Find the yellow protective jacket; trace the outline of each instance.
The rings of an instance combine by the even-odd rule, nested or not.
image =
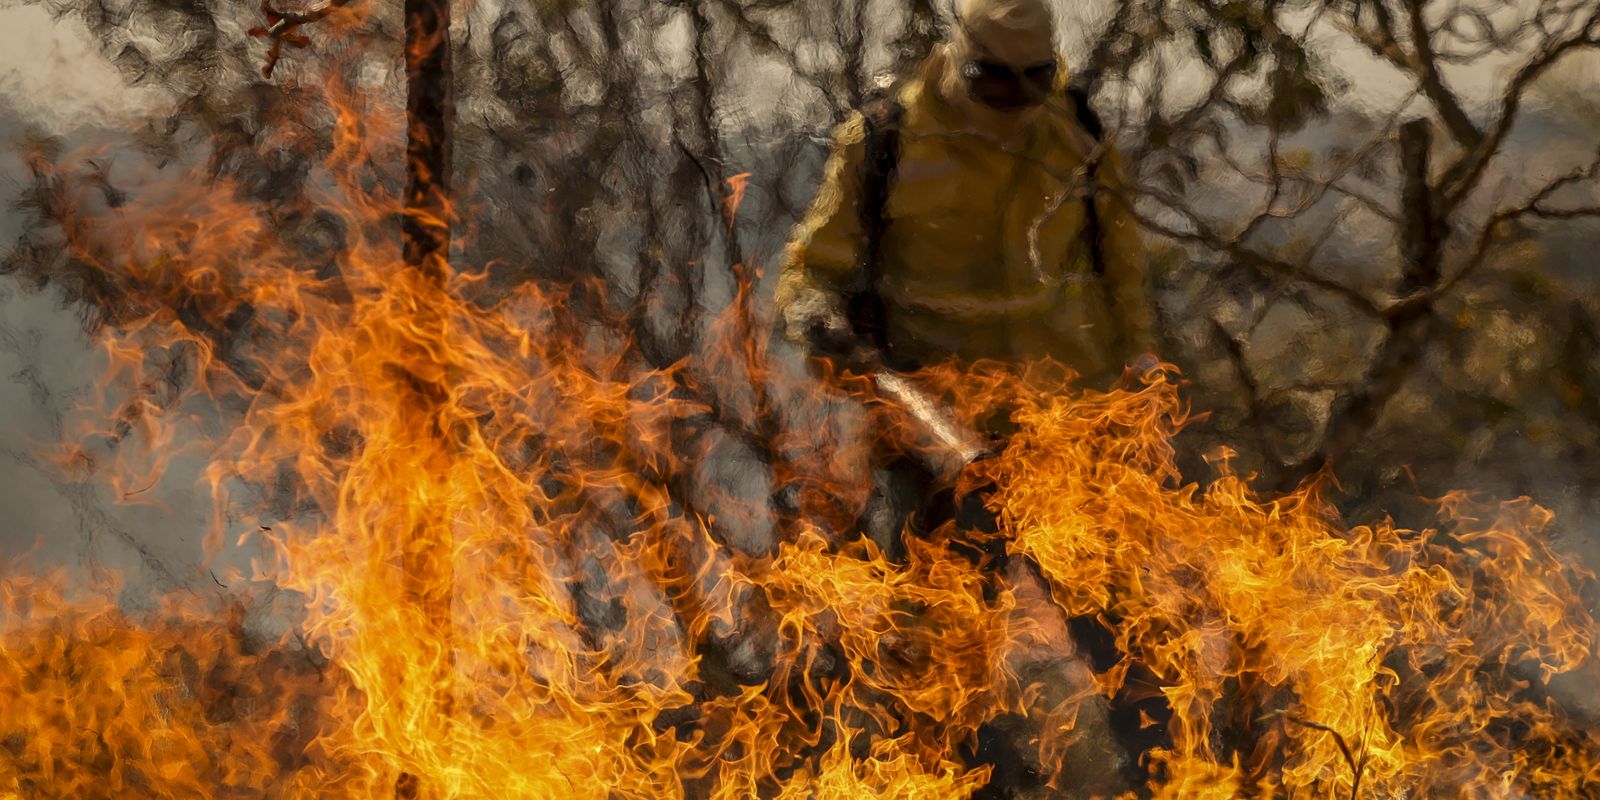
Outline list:
[[[950,359],[1018,361],[1052,357],[1094,381],[1116,374],[1128,358],[1153,349],[1153,309],[1148,295],[1145,264],[1134,223],[1116,192],[1096,192],[1097,223],[1101,232],[1102,274],[1097,276],[1082,233],[1086,207],[1083,162],[1096,146],[1058,95],[1049,107],[1006,145],[968,131],[936,87],[945,56],[937,51],[900,93],[899,159],[884,211],[889,222],[880,242],[879,291],[887,310],[886,337],[896,357],[926,364]],[[780,317],[787,306],[816,291],[843,307],[843,296],[862,278],[864,238],[858,205],[864,182],[865,122],[858,112],[837,129],[823,184],[786,253],[775,300]],[[1115,152],[1106,152],[1095,171],[1101,185],[1115,187],[1121,173]]]

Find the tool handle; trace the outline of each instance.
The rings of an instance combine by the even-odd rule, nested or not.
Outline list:
[[[979,433],[961,424],[955,414],[941,402],[923,391],[904,375],[888,367],[881,351],[847,330],[831,328],[819,324],[810,329],[813,351],[849,371],[869,376],[877,399],[898,410],[908,426],[911,442],[924,466],[942,482],[952,484],[966,466],[994,454],[989,442]]]

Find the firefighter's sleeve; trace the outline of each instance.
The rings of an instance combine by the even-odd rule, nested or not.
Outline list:
[[[837,128],[819,191],[787,248],[775,296],[775,309],[785,337],[804,346],[812,325],[840,326],[844,324],[844,297],[860,269],[864,239],[859,210],[864,158],[864,125],[861,115],[855,114]]]
[[[1104,270],[1124,348],[1129,356],[1155,352],[1155,312],[1150,287],[1148,261],[1133,214],[1127,205],[1132,199],[1122,190],[1128,184],[1120,157],[1114,149],[1106,151],[1099,172],[1104,189],[1096,194],[1097,217],[1102,225]]]

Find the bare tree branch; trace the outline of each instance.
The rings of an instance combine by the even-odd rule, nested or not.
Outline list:
[[[1600,6],[1596,6],[1579,28],[1579,32],[1568,37],[1549,40],[1537,53],[1516,72],[1503,93],[1494,122],[1486,135],[1447,171],[1441,189],[1446,213],[1458,206],[1474,189],[1518,118],[1518,112],[1528,88],[1561,58],[1580,49],[1600,47]]]
[[[262,0],[260,9],[268,22],[268,26],[250,28],[248,34],[253,37],[266,38],[270,43],[262,73],[263,77],[271,77],[282,53],[282,47],[285,43],[294,48],[301,49],[309,46],[310,40],[298,32],[299,28],[319,21],[347,5],[352,0],[331,0],[306,12],[292,12],[280,10],[273,6],[270,0]]]

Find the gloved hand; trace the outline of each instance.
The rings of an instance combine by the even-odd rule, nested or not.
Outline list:
[[[785,338],[822,355],[836,355],[848,351],[853,343],[853,335],[839,298],[815,289],[806,289],[782,310]]]
[[[1158,356],[1151,352],[1144,352],[1129,360],[1126,368],[1136,376],[1143,376],[1159,368],[1162,362]]]
[[[1122,375],[1114,381],[1114,387],[1127,390],[1135,390],[1145,385],[1149,376],[1161,368],[1162,360],[1152,352],[1143,352],[1128,360],[1125,364]]]

